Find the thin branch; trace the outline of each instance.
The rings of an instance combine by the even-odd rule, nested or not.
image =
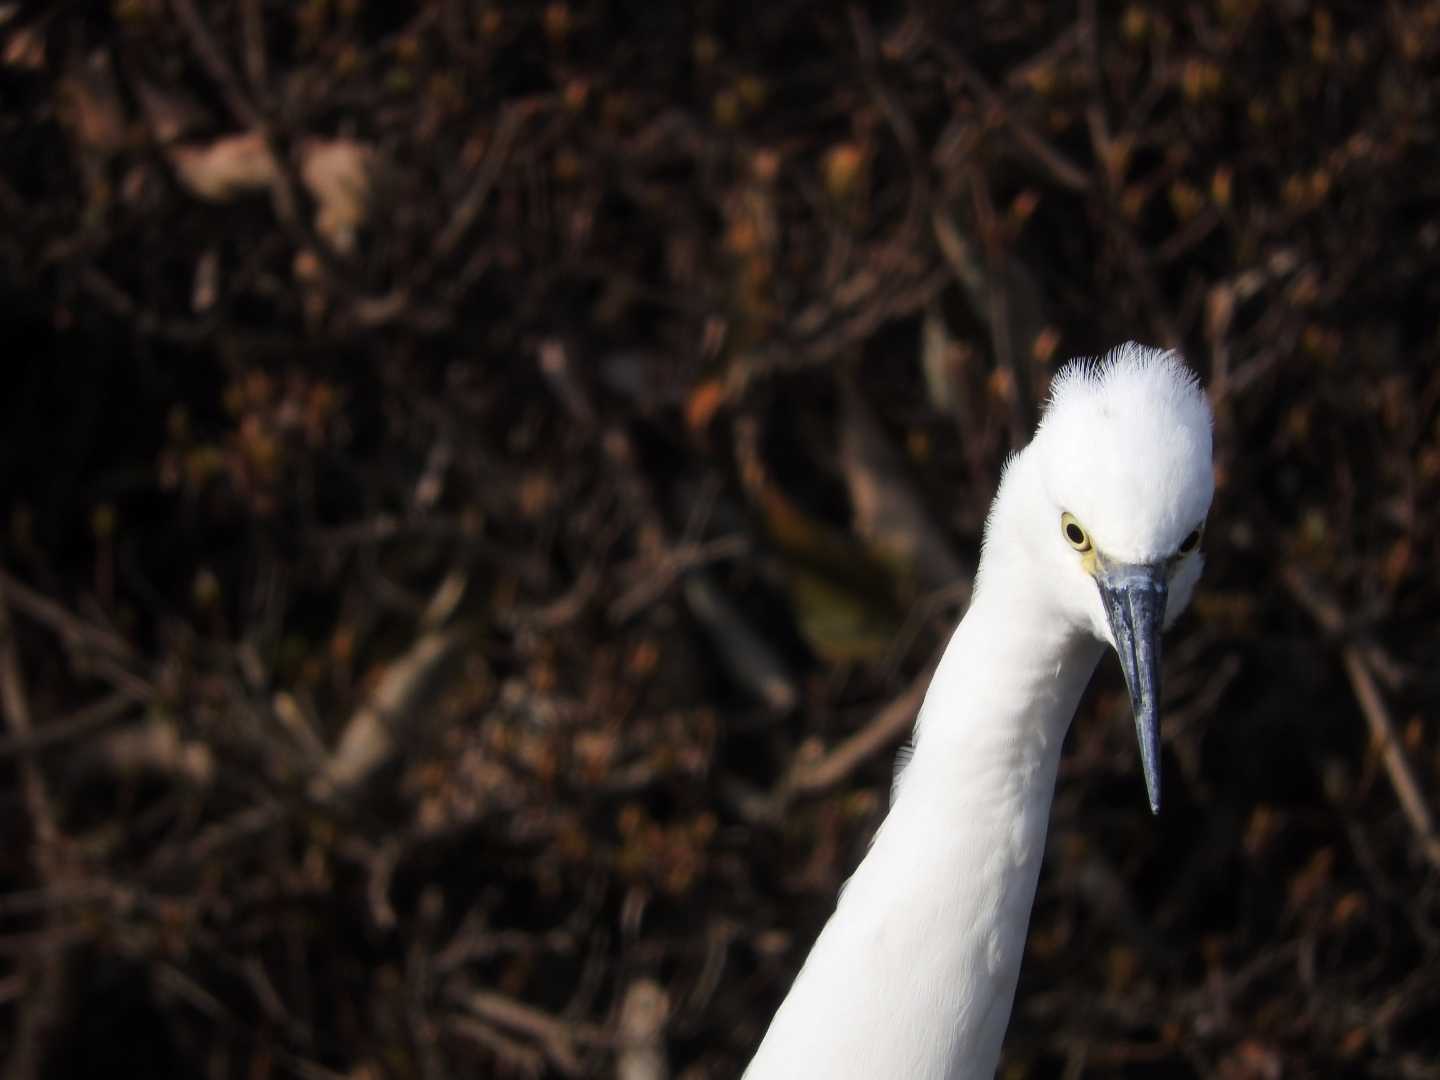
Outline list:
[[[1090,175],[1032,127],[1013,112],[1004,99],[975,68],[968,63],[960,51],[935,34],[932,46],[948,66],[979,98],[986,113],[995,118],[1036,163],[1042,166],[1056,183],[1070,191],[1088,192],[1092,186]]]
[[[819,759],[794,765],[781,785],[785,794],[813,794],[836,786],[872,757],[899,742],[911,728],[925,696],[933,671],[928,666],[896,697],[889,702],[862,728]]]
[[[0,740],[0,760],[18,755],[31,753],[65,743],[103,728],[123,717],[133,708],[147,699],[148,695],[138,695],[130,689],[120,689],[69,716],[47,722],[44,726],[23,737],[13,735]]]
[[[190,40],[192,49],[209,75],[218,85],[232,114],[248,127],[268,133],[268,125],[265,118],[254,104],[213,37],[191,0],[172,0],[172,5],[179,22]]]
[[[4,1074],[22,1080],[41,1076],[51,1042],[62,1021],[68,982],[68,963],[63,955],[50,958],[36,955],[33,980],[24,996]],[[37,876],[46,891],[54,891],[63,884],[64,870],[57,819],[46,782],[32,750],[22,755],[19,769],[24,803],[33,834],[31,854]],[[34,729],[11,623],[7,591],[0,585],[0,708],[12,738],[21,742],[31,739]],[[56,928],[52,918],[47,914],[44,931],[47,936]]]
[[[1440,838],[1436,832],[1434,821],[1406,755],[1388,709],[1359,647],[1352,645],[1343,650],[1342,659],[1355,696],[1368,725],[1402,809],[1416,834],[1423,854],[1435,868],[1440,869]]]
[[[130,661],[136,657],[130,644],[107,628],[84,620],[38,592],[24,585],[3,570],[0,570],[0,595],[4,596],[7,607],[11,606],[55,632],[71,647],[82,644],[121,661]]]
[[[509,160],[511,151],[526,121],[542,108],[544,101],[528,98],[503,109],[484,157],[465,192],[456,203],[449,220],[437,235],[432,245],[428,268],[432,270],[457,249],[477,219],[497,181],[504,166]]]
[[[612,1047],[617,1040],[614,1034],[595,1025],[569,1021],[492,991],[473,990],[455,992],[450,997],[476,1018],[471,1023],[480,1023],[489,1031],[497,1032],[502,1029],[529,1037],[552,1068],[567,1076],[578,1076],[584,1074],[584,1066],[576,1050],[577,1045]],[[451,1016],[452,1023],[462,1018]]]
[[[1365,719],[1401,808],[1417,837],[1422,853],[1433,866],[1440,869],[1440,838],[1437,834],[1433,818],[1367,659],[1367,646],[1352,642],[1342,646],[1341,659],[1357,702]],[[1344,634],[1347,621],[1339,604],[1324,593],[1322,588],[1296,567],[1286,566],[1282,571],[1282,580],[1291,594],[1328,635],[1337,636]]]
[[[0,707],[13,740],[24,744],[33,738],[34,730],[28,701],[17,653],[10,616],[7,590],[0,585]],[[47,877],[49,855],[58,837],[58,828],[45,781],[31,751],[23,754],[20,769],[25,805],[31,819],[38,859],[44,864],[41,875]]]

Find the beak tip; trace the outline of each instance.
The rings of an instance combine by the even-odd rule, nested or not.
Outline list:
[[[1157,752],[1154,758],[1149,758],[1143,762],[1146,792],[1152,815],[1158,816],[1161,804],[1161,791]]]

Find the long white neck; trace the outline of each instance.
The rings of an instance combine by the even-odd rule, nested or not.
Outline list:
[[[1092,637],[1076,634],[1029,583],[1023,567],[992,559],[979,581],[971,608],[951,638],[922,706],[913,758],[901,777],[895,801],[781,1007],[745,1076],[749,1080],[852,1080],[904,1077],[919,1080],[967,1080],[993,1077],[1010,1012],[1041,861],[1061,744],[1102,648]]]

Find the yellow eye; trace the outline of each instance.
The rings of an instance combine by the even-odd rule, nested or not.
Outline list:
[[[1187,555],[1197,549],[1201,540],[1203,531],[1203,525],[1191,531],[1182,541],[1178,550],[1181,555]]]
[[[1092,544],[1087,533],[1072,514],[1066,512],[1062,514],[1061,523],[1062,533],[1067,541],[1075,550],[1083,553],[1091,550]]]

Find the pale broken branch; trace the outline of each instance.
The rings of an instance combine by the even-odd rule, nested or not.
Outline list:
[[[420,709],[421,703],[433,690],[438,674],[454,655],[462,639],[456,631],[425,633],[407,653],[388,668],[371,696],[352,716],[326,769],[323,782],[315,794],[320,797],[352,791],[388,762],[402,745],[405,730]]]
[[[667,1080],[670,1073],[664,1038],[665,1025],[669,1012],[668,996],[658,982],[649,978],[640,978],[633,982],[626,991],[621,1005],[619,1021],[620,1046],[616,1060],[615,1080]]]

